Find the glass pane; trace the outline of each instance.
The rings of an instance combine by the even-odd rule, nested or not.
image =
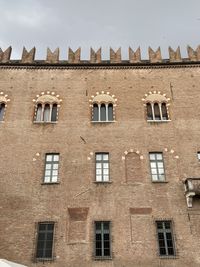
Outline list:
[[[36,121],[42,121],[42,105],[40,104],[37,105],[36,117]]]
[[[46,248],[45,255],[46,258],[51,258],[52,256],[52,249],[47,250]]]
[[[99,105],[95,104],[93,106],[93,121],[99,121],[99,116],[98,115],[99,111],[98,106]]]
[[[154,181],[158,180],[158,176],[156,175],[152,175],[152,180]]]
[[[149,156],[151,160],[155,160],[155,154],[154,153],[150,153]]]
[[[160,255],[164,256],[165,254],[166,256],[166,249],[164,248],[160,248]]]
[[[163,153],[158,153],[157,152],[156,157],[158,160],[162,160],[163,159],[162,154]]]
[[[170,229],[171,228],[171,224],[170,221],[165,221],[165,227],[166,229]]]
[[[96,154],[96,160],[100,161],[101,159],[102,161],[102,154]]]
[[[47,183],[50,182],[50,177],[46,177],[43,179],[45,180],[43,181]]]
[[[162,103],[161,108],[162,112],[162,116],[163,120],[168,120],[168,115],[166,105],[165,103]]]
[[[160,113],[159,105],[156,103],[154,105],[154,111],[155,119],[157,120],[161,120]]]
[[[46,157],[46,161],[52,161],[53,155],[47,155]]]
[[[157,222],[157,228],[159,229],[163,229],[163,223],[161,222]]]
[[[168,248],[168,255],[174,255],[174,249],[172,248]]]
[[[46,104],[44,108],[44,122],[48,122],[50,120],[49,116],[50,118],[50,108],[49,104]]]
[[[58,176],[52,176],[52,182],[57,182]]]
[[[104,181],[109,181],[109,176],[108,175],[104,175],[103,178]]]
[[[0,105],[0,121],[4,120],[3,119],[5,107],[5,105],[6,104],[2,103]]]
[[[160,175],[159,173],[159,180],[164,181],[165,180],[165,176],[164,175]]]
[[[102,173],[102,169],[96,169],[96,174],[99,175],[97,174],[101,175]]]
[[[101,169],[102,167],[101,163],[96,163],[96,167],[97,169]]]
[[[56,170],[58,169],[58,164],[53,164],[53,169]]]
[[[105,104],[101,104],[100,111],[100,120],[102,121],[106,121],[106,108]]]
[[[96,175],[96,181],[102,181],[102,176],[100,175]]]
[[[53,170],[53,176],[57,176],[58,174],[58,170]]]
[[[108,175],[109,173],[109,169],[104,169],[103,173],[104,171],[104,174]]]
[[[160,169],[162,168],[158,169],[159,174],[164,174],[164,169]]]
[[[95,224],[96,230],[101,230],[101,222],[96,222]],[[100,236],[101,238],[101,235]]]
[[[110,249],[104,249],[104,256],[110,256]]]
[[[46,170],[45,172],[45,176],[50,176],[51,172],[50,170]]]
[[[149,120],[153,120],[152,108],[150,103],[147,103],[147,119]]]
[[[57,121],[57,104],[54,104],[52,108],[51,121]]]
[[[151,168],[156,168],[156,163],[155,162],[151,162],[151,164],[150,162]]]
[[[48,231],[49,230],[53,230],[54,228],[54,224],[53,223],[49,223],[47,226]]]
[[[109,121],[113,121],[113,106],[114,105],[110,104],[108,106],[108,119]]]
[[[103,163],[103,167],[104,169],[108,169],[109,168],[109,164],[107,163]]]
[[[103,154],[103,160],[108,160],[108,154]]]
[[[157,169],[151,169],[151,173],[153,174],[157,174]]]
[[[53,161],[54,160],[55,161],[59,161],[59,155],[54,155]]]

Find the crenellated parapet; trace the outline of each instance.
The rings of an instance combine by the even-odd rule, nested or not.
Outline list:
[[[68,59],[60,60],[59,56],[61,51],[57,48],[53,51],[49,48],[47,48],[46,59],[42,60],[35,60],[36,48],[34,47],[28,51],[24,46],[23,49],[21,59],[11,60],[12,46],[3,51],[0,47],[0,64],[5,65],[13,64],[18,65],[60,65],[104,65],[138,65],[164,65],[177,64],[196,63],[200,62],[200,44],[195,50],[188,45],[187,48],[188,58],[182,58],[179,46],[176,50],[170,47],[168,48],[169,56],[167,59],[163,59],[160,46],[157,50],[153,50],[150,46],[148,50],[149,59],[141,59],[141,51],[139,46],[135,51],[129,46],[128,52],[129,56],[128,60],[123,60],[121,53],[121,48],[117,49],[116,51],[110,48],[110,55],[109,60],[102,60],[102,49],[100,48],[96,51],[92,48],[90,48],[90,58],[87,60],[81,60],[81,50],[80,46],[75,52],[70,47],[68,50]]]

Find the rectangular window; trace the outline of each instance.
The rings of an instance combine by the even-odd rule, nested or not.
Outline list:
[[[200,162],[200,151],[197,152],[197,157]]]
[[[173,234],[172,229],[172,225],[171,221],[156,221],[157,232],[159,249],[159,255],[162,256],[175,256],[175,250]]]
[[[149,153],[150,165],[152,181],[165,181],[165,172],[164,167],[163,156],[162,152],[151,152]]]
[[[37,241],[36,258],[41,259],[52,259],[53,251],[53,241],[54,227],[54,223],[46,223],[40,222],[42,223],[38,223],[38,230]]]
[[[109,180],[109,153],[96,153],[96,181],[99,182],[108,182]]]
[[[95,223],[95,257],[100,258],[111,258],[111,253],[110,234],[110,222],[108,221],[98,221],[96,222]]]
[[[45,183],[56,183],[58,180],[58,172],[59,158],[59,154],[46,154],[45,165],[44,182]]]

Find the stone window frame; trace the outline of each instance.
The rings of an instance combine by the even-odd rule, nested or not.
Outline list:
[[[53,153],[49,152],[47,153],[45,153],[45,158],[44,171],[42,183],[44,185],[54,184],[58,184],[60,183],[59,174],[60,157],[60,153],[54,152]],[[47,165],[47,164],[51,165],[50,172],[50,180],[49,182],[45,181],[45,174],[47,170],[48,170],[50,169],[46,169]],[[57,179],[56,181],[52,181],[53,173],[52,175],[53,170],[57,170],[55,169],[53,169],[54,164],[58,164],[57,175]],[[51,161],[47,161],[47,157],[51,155],[52,157],[53,155],[53,160]],[[58,156],[58,161],[54,161],[54,156]]]
[[[0,109],[1,109],[2,104],[4,105],[3,110],[3,112],[0,110],[0,123],[4,122],[6,110],[7,108],[7,102],[8,102],[11,100],[9,99],[7,94],[4,94],[4,92],[0,92]]]
[[[161,259],[177,259],[178,257],[177,241],[175,231],[175,226],[173,218],[154,218],[155,231],[155,235],[157,243],[157,256]],[[157,222],[170,222],[171,228],[172,238],[174,253],[174,255],[160,255],[160,249],[158,235]]]
[[[35,103],[34,108],[34,116],[33,121],[34,123],[49,124],[54,124],[58,122],[58,118],[60,106],[60,104],[62,101],[63,100],[59,98],[60,96],[54,92],[46,91],[48,92],[41,92],[41,94],[40,95],[36,95],[36,98],[32,100]],[[48,120],[45,120],[45,106],[47,106],[48,104],[49,108]],[[54,120],[52,120],[52,114],[53,108],[56,104],[56,115]],[[38,106],[41,105],[41,113],[39,121],[37,118]]]
[[[170,102],[170,98],[167,97],[165,93],[163,94],[162,95],[160,91],[155,91],[151,92],[151,91],[146,94],[145,95],[143,99],[142,97],[143,104],[145,107],[146,118],[147,122],[167,122],[171,121],[170,118],[169,110]],[[156,118],[155,111],[155,107],[156,103],[158,106],[158,111],[159,115],[157,119]],[[148,107],[150,104],[150,108],[151,118],[148,118],[148,112],[149,114]],[[164,111],[162,107],[162,105],[164,107]]]
[[[116,121],[116,109],[117,103],[116,105],[117,100],[115,97],[115,95],[111,95],[110,92],[106,92],[102,91],[100,92],[96,92],[96,96],[92,95],[90,101],[89,99],[91,110],[91,122],[94,123],[111,123]],[[94,120],[94,105],[97,105],[98,107],[98,111],[97,116],[98,114],[98,120]],[[106,119],[105,120],[101,120],[101,117],[102,105],[105,105],[105,115]],[[112,119],[109,120],[109,105],[112,105]]]
[[[34,247],[35,247],[34,249],[33,262],[40,262],[55,261],[56,257],[55,252],[55,245],[57,238],[56,239],[57,225],[57,221],[49,220],[40,220],[42,221],[35,222],[35,230]],[[53,234],[52,251],[52,257],[46,258],[37,257],[37,247],[38,243],[39,225],[41,224],[54,224]]]
[[[94,228],[93,237],[94,242],[93,251],[93,259],[96,260],[104,261],[105,260],[113,260],[112,243],[113,240],[112,235],[112,221],[110,220],[94,220],[93,223],[93,230]],[[96,253],[96,223],[109,223],[109,241],[110,255],[108,256],[97,256]]]
[[[149,157],[149,163],[150,171],[151,179],[152,183],[164,183],[168,182],[166,180],[166,170],[164,162],[164,153],[161,151],[149,151],[148,155]],[[162,181],[161,179],[153,180],[153,176],[151,175],[157,175],[158,177],[159,173],[159,169],[158,164],[159,163],[162,162],[163,166],[164,174],[164,178]],[[161,154],[162,156],[162,160],[157,159],[157,155],[155,160],[151,160],[150,157],[151,154],[156,154],[154,155]],[[156,174],[153,174],[152,172],[152,168],[151,163],[156,163],[156,170],[157,170]]]

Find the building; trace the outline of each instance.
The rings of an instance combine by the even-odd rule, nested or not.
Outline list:
[[[87,61],[80,60],[80,48],[74,53],[70,48],[68,61],[59,61],[59,50],[52,51],[48,49],[46,60],[35,60],[35,47],[29,52],[24,48],[21,60],[10,60],[11,48],[0,52],[0,142],[1,153],[0,176],[1,206],[0,229],[0,257],[32,267],[114,267],[200,267],[200,198],[200,118],[200,46],[196,51],[188,46],[188,58],[182,59],[179,48],[175,51],[169,48],[169,59],[162,60],[160,49],[155,52],[149,47],[149,60],[141,60],[140,49],[135,52],[129,48],[129,60],[121,60],[120,48],[116,53],[111,48],[109,61],[101,60],[101,50],[95,52],[91,48],[91,58]]]

